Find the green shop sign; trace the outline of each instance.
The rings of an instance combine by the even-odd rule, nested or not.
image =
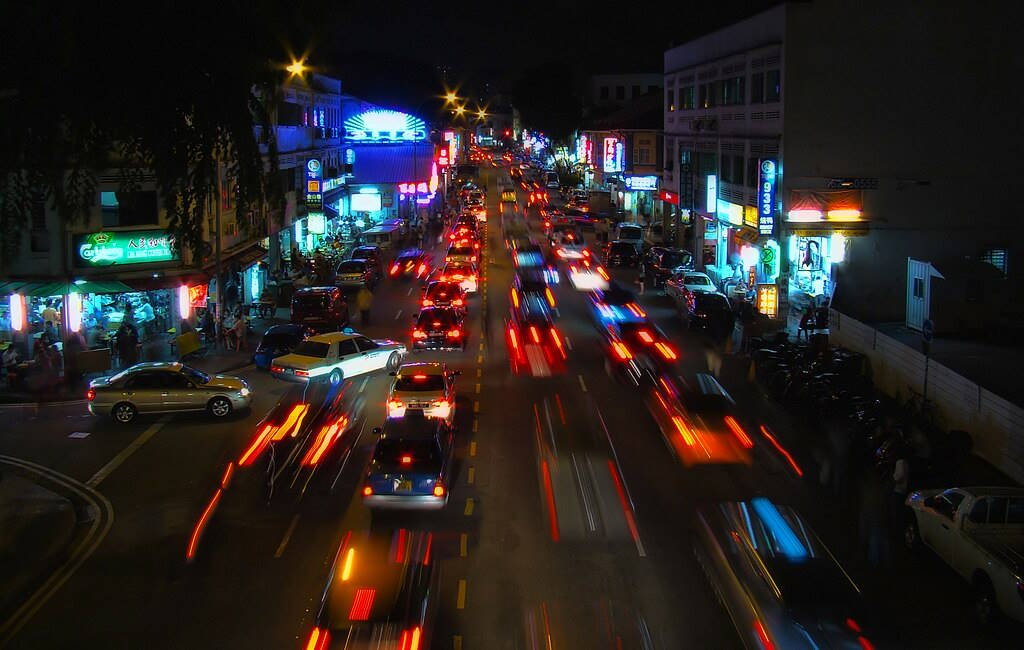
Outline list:
[[[74,235],[73,246],[74,265],[78,267],[93,267],[175,261],[179,259],[177,243],[174,237],[162,230],[140,230],[136,231],[109,231]]]

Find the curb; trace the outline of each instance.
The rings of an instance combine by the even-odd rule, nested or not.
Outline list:
[[[0,402],[0,411],[7,410],[12,410],[28,408],[33,408],[37,409],[42,407],[53,406],[65,406],[84,405],[88,403],[87,400],[78,398],[78,399],[43,401],[15,402]]]

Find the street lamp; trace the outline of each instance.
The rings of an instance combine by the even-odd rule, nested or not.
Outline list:
[[[477,116],[479,120],[484,120],[488,116],[487,112],[483,109],[479,109],[477,113]]]
[[[286,70],[293,76],[297,75],[301,75],[310,69],[305,65],[304,60],[295,60],[287,66],[286,65]]]
[[[465,107],[463,106],[458,106],[455,108],[455,112],[459,117],[463,116],[466,111]]]

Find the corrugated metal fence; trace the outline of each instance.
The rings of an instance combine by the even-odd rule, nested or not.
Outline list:
[[[830,342],[865,354],[869,360],[873,382],[880,390],[889,395],[905,401],[912,391],[922,393],[934,404],[941,424],[946,429],[961,429],[970,433],[974,442],[974,452],[1019,482],[1024,484],[1024,409],[994,394],[933,360],[927,359],[923,353],[835,310],[830,310]]]

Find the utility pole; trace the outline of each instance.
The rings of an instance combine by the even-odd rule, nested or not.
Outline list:
[[[222,321],[224,291],[222,273],[221,244],[221,209],[222,187],[219,156],[215,153],[213,158],[216,177],[215,216],[215,258],[216,290],[215,313],[215,336],[214,349],[218,346],[221,333],[220,329]]]

